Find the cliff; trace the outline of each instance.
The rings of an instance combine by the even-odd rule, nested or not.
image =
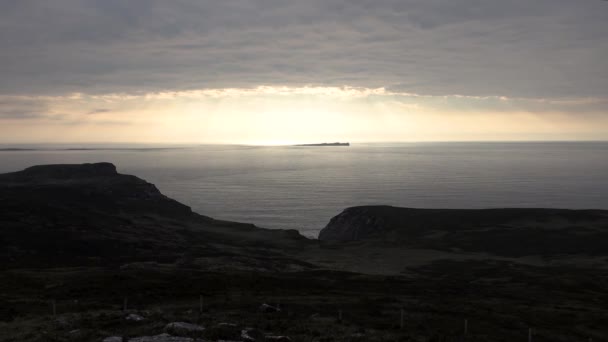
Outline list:
[[[109,163],[74,165],[47,165],[30,167],[22,171],[0,175],[0,267],[20,267],[24,266],[47,267],[90,265],[107,265],[149,261],[160,262],[202,263],[216,267],[205,257],[227,257],[237,255],[241,258],[240,264],[259,265],[257,256],[262,256],[274,250],[280,263],[282,253],[291,247],[309,241],[294,231],[287,231],[262,229],[249,224],[222,221],[194,213],[189,207],[165,196],[152,184],[135,176],[119,174],[115,166]],[[243,251],[248,244],[256,246]]]
[[[319,234],[319,240],[328,242],[379,241],[411,248],[427,248],[450,251],[459,250],[509,256],[572,254],[601,255],[608,255],[608,211],[596,210],[532,209],[483,209],[479,210],[437,209],[416,209],[385,206],[364,206],[348,208],[333,218]]]
[[[22,171],[0,175],[0,198],[4,205],[19,211],[19,207],[30,206],[26,209],[38,209],[51,206],[74,210],[81,209],[91,209],[118,212],[146,212],[182,218],[190,218],[193,214],[189,207],[167,197],[162,194],[154,185],[134,176],[119,174],[112,163],[96,163],[94,164],[66,165],[43,165],[30,167]]]

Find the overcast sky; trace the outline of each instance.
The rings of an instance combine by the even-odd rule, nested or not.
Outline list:
[[[128,0],[2,0],[0,10],[0,142],[81,141],[211,142],[266,143],[339,138],[354,141],[468,140],[571,140],[608,139],[608,0],[234,0]]]

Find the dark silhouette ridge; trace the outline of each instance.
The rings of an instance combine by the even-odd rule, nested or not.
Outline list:
[[[72,164],[42,165],[29,167],[22,171],[12,174],[17,177],[21,176],[47,178],[65,178],[69,179],[91,177],[110,177],[118,175],[116,168],[113,164],[105,162],[100,163]]]
[[[419,209],[384,206],[362,206],[348,208],[332,219],[319,235],[319,239],[323,241],[345,242],[352,241],[385,241],[410,247],[427,248],[446,250],[456,249],[512,256],[559,254],[573,254],[608,255],[608,210],[577,210],[526,208],[480,209]]]
[[[289,246],[291,242],[308,241],[294,231],[277,231],[258,228],[253,225],[216,220],[193,212],[189,207],[165,196],[154,185],[135,176],[119,174],[112,163],[96,163],[76,165],[50,165],[34,166],[18,172],[0,174],[0,246],[0,267],[80,265],[124,263],[130,261],[174,261],[189,253],[196,255],[216,253],[206,245],[210,242],[234,246],[238,249],[242,243],[254,243],[261,241],[262,246],[276,244],[277,239]]]

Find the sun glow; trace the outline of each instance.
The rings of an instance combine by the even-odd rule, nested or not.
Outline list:
[[[603,113],[606,103],[596,99],[578,99],[555,101],[540,99],[516,99],[500,97],[432,96],[390,92],[382,88],[372,89],[345,87],[259,87],[248,89],[215,89],[142,94],[106,94],[96,95],[78,94],[50,97],[5,96],[0,99],[7,111],[31,113],[25,116],[0,118],[0,139],[6,142],[32,142],[41,141],[64,142],[99,142],[231,143],[258,145],[287,145],[336,141],[365,142],[381,141],[514,140],[604,139],[608,134],[608,118]],[[574,111],[581,114],[575,117],[565,114]]]

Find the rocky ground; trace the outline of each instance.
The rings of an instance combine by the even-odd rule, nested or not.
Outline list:
[[[216,335],[217,326],[226,323],[235,325],[235,332],[250,328],[259,332],[255,340],[268,340],[261,336],[287,336],[293,341],[403,341],[458,340],[464,336],[464,319],[468,321],[467,340],[502,341],[527,340],[528,328],[532,327],[536,341],[604,340],[608,323],[608,296],[605,291],[608,274],[564,269],[537,269],[516,265],[479,262],[446,262],[415,269],[407,276],[383,276],[327,271],[292,272],[283,274],[242,272],[207,272],[191,269],[129,271],[101,269],[74,270],[69,269],[41,272],[18,270],[3,273],[2,279],[5,308],[10,307],[13,311],[4,313],[4,323],[0,323],[2,341],[100,341],[107,337],[118,336],[127,339],[168,333],[173,336],[202,338],[206,340],[225,340],[248,341],[244,337]],[[184,322],[199,325],[206,329],[193,335],[171,332],[167,325],[174,322]],[[263,303],[281,310],[262,310]],[[137,314],[144,319],[131,319]],[[401,329],[401,309],[404,325]],[[201,294],[203,309],[200,313]]]

